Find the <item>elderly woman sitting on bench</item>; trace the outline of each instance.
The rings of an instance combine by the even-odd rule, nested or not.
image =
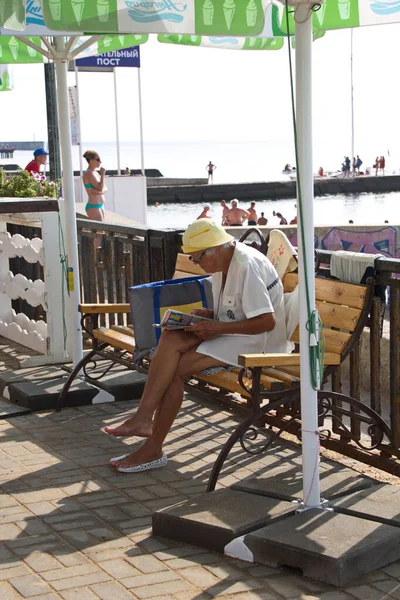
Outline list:
[[[115,436],[134,436],[146,438],[145,442],[132,453],[111,459],[111,463],[119,472],[134,473],[167,465],[167,458],[163,451],[163,443],[180,409],[184,395],[184,382],[188,377],[211,367],[238,366],[238,355],[242,353],[286,352],[287,348],[283,288],[276,271],[269,260],[262,253],[235,240],[223,227],[208,219],[200,219],[191,224],[183,235],[183,252],[189,254],[192,261],[199,264],[206,273],[212,274],[213,311],[199,308],[196,313],[216,320],[200,322],[184,330],[164,331],[149,370],[148,377],[139,407],[135,415],[117,427],[105,427],[105,433]]]

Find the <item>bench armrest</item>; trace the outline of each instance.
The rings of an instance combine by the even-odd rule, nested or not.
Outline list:
[[[260,354],[242,354],[238,356],[238,361],[241,366],[247,367],[251,367],[286,366],[300,366],[300,353],[272,353],[264,354]]]
[[[125,303],[121,304],[79,304],[79,312],[83,314],[97,314],[120,313],[129,313],[131,310],[130,304]]]
[[[243,354],[239,355],[238,360],[239,364],[244,367],[259,367],[300,366],[300,353],[269,353],[267,354]],[[340,365],[341,359],[340,354],[330,352],[326,352],[324,358],[324,365]]]

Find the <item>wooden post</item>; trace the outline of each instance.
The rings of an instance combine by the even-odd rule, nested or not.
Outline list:
[[[379,297],[374,297],[372,305],[370,323],[370,371],[371,375],[370,384],[370,389],[371,397],[370,401],[372,409],[380,415],[381,413],[381,387],[380,383],[381,371],[381,356],[380,349],[381,327],[381,315],[380,311],[381,301]]]
[[[400,288],[393,286],[390,289],[390,375],[390,393],[391,415],[391,426],[393,434],[392,444],[396,449],[400,449]]]

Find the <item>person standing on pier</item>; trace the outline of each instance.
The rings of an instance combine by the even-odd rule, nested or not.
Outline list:
[[[25,169],[27,171],[32,174],[33,173],[40,175],[41,172],[40,169],[41,166],[46,164],[48,153],[43,148],[39,148],[34,151],[33,156],[34,154],[34,159],[29,162]]]
[[[208,184],[213,183],[213,173],[216,168],[217,168],[216,165],[213,164],[212,161],[209,161],[208,166],[207,164],[206,168],[208,175]]]

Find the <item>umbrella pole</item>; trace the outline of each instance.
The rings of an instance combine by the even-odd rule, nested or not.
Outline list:
[[[77,233],[73,167],[72,162],[72,145],[69,114],[67,75],[67,61],[62,61],[55,64],[56,73],[61,153],[62,175],[66,245],[68,258],[68,286],[69,290],[68,303],[68,326],[69,346],[74,366],[83,358],[82,334],[78,309],[80,301],[80,288]],[[55,36],[56,49],[61,56],[65,48],[65,41],[63,36]]]
[[[312,26],[311,11],[308,6],[299,6],[296,12],[296,119],[297,123],[299,175],[297,179],[297,186],[301,185],[302,197],[302,206],[300,211],[298,194],[298,218],[299,272],[299,309],[301,362],[300,366],[301,378],[302,449],[303,461],[303,500],[305,508],[317,507],[321,506],[319,476],[319,450],[317,394],[312,385],[309,351],[309,335],[306,326],[309,316],[308,312],[315,310],[314,257],[314,196],[312,138]],[[303,241],[299,228],[303,226]],[[307,293],[309,298],[307,303]]]

